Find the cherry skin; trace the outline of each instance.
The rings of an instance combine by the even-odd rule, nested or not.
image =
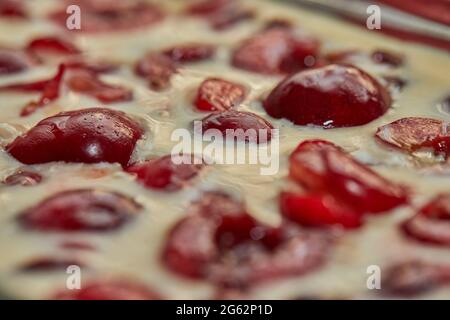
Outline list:
[[[150,88],[154,90],[162,90],[167,89],[170,85],[170,79],[177,71],[176,63],[169,57],[163,54],[159,53],[149,53],[142,58],[142,59],[138,61],[135,67],[135,73],[139,76],[143,78],[147,79]]]
[[[108,84],[99,79],[96,73],[86,70],[77,70],[71,72],[67,80],[67,84],[70,89],[77,92],[91,96],[104,103],[113,103],[133,100],[133,94],[131,90],[121,86]]]
[[[408,237],[426,243],[450,248],[450,194],[441,194],[433,199],[416,213],[414,216],[404,222],[401,226],[401,228]]]
[[[268,114],[275,118],[285,118],[298,125],[317,125],[325,128],[348,127],[362,125],[372,121],[383,115],[390,107],[391,99],[387,90],[368,74],[354,66],[333,64],[323,67],[299,72],[287,78],[274,88],[264,102],[264,107]]]
[[[244,112],[232,110],[226,110],[228,111],[216,112],[211,114],[202,119],[202,133],[207,135],[209,134],[208,130],[217,130],[226,139],[228,131],[236,135],[236,139],[239,141],[262,143],[267,142],[271,140],[273,126],[265,119],[255,114],[248,112]],[[249,134],[245,134],[246,131]]]
[[[141,211],[142,207],[132,199],[119,193],[110,191],[91,189],[81,189],[60,192],[43,200],[36,205],[26,210],[19,215],[18,220],[22,226],[28,229],[42,231],[62,231],[66,232],[89,231],[106,231],[118,229]]]
[[[408,198],[407,190],[403,187],[391,182],[357,161],[330,142],[322,140],[307,140],[299,144],[299,145],[290,156],[289,160],[290,164],[289,168],[290,176],[293,180],[299,183],[309,191],[330,194],[335,198],[358,212],[365,213],[376,213],[386,211],[406,203]]]
[[[246,90],[242,85],[217,78],[208,78],[201,83],[196,96],[195,103],[196,108],[201,111],[224,111],[232,108],[244,100],[246,94]]]
[[[356,211],[352,208],[347,206],[329,195],[317,194],[308,194],[304,195],[287,192],[283,192],[280,196],[280,208],[282,213],[285,217],[302,225],[310,227],[324,227],[337,225],[347,229],[351,229],[359,227],[362,225],[362,213]]]
[[[384,294],[391,295],[410,297],[422,294],[447,284],[450,282],[450,266],[446,265],[438,264],[417,260],[413,260],[394,264],[387,269],[382,281],[382,289]]]
[[[25,53],[17,50],[7,49],[0,49],[0,76],[4,75],[8,75],[18,73],[26,70],[32,66],[36,62],[33,58],[29,56]]]
[[[91,108],[73,111],[63,112],[40,121],[37,125],[24,134],[18,137],[6,147],[6,151],[20,162],[27,164],[37,164],[57,161],[91,163],[106,162],[113,163],[117,162],[124,166],[128,164],[136,143],[142,136],[144,131],[136,121],[128,117],[125,113],[104,108]]]
[[[168,155],[141,163],[132,165],[131,167],[127,168],[127,172],[137,175],[137,180],[150,189],[170,191],[177,191],[198,175],[203,166],[202,161],[198,164],[194,162],[194,157],[188,154],[174,156]],[[185,160],[180,164],[174,164],[173,157],[180,161]]]
[[[175,62],[186,63],[193,62],[197,62],[210,59],[214,55],[215,51],[215,47],[209,44],[195,43],[187,43],[163,50],[163,54],[165,55]]]
[[[36,185],[40,183],[42,179],[41,175],[35,172],[20,169],[11,175],[10,175],[4,179],[3,183],[10,186],[18,185],[25,186],[31,186]]]
[[[422,149],[431,149],[435,155],[442,155],[447,159],[450,155],[450,122],[430,118],[411,117],[400,119],[386,125],[379,127],[375,135],[378,140],[410,153]]]
[[[66,55],[78,54],[82,52],[72,43],[59,38],[53,37],[43,37],[41,38],[37,38],[30,41],[26,48],[30,52],[34,54],[46,53]]]
[[[113,279],[111,280],[106,280],[91,282],[84,286],[79,290],[67,290],[67,289],[56,294],[52,299],[63,300],[157,300],[161,299],[161,296],[152,290],[141,284],[133,281],[118,279]]]

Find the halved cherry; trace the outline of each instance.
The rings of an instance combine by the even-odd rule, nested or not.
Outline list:
[[[120,279],[118,280],[107,280],[91,282],[84,286],[79,290],[70,290],[66,289],[55,295],[52,299],[65,300],[158,300],[163,298],[154,291],[141,284],[134,281]]]
[[[268,114],[275,118],[285,118],[298,125],[317,125],[325,128],[348,127],[362,125],[372,121],[383,115],[390,107],[391,99],[387,90],[368,74],[361,70],[349,65],[337,65],[333,64],[325,67],[302,71],[287,78],[275,87],[264,102],[264,107]]]
[[[232,138],[241,141],[263,143],[270,141],[272,137],[272,132],[273,126],[265,119],[253,113],[231,110],[227,110],[225,111],[215,112],[202,119],[202,131],[204,135],[208,135],[214,131],[221,133],[224,138]]]
[[[0,1],[0,16],[4,17],[13,18],[26,18],[27,16],[23,4],[23,2],[19,0],[4,0]]]
[[[123,166],[127,165],[129,161],[137,140],[141,138],[144,132],[138,123],[129,117],[125,113],[104,108],[91,108],[60,113],[54,116],[44,119],[26,133],[18,137],[6,147],[7,152],[22,163],[35,164],[56,161],[94,163],[101,162],[119,163]]]
[[[16,73],[24,71],[30,67],[35,63],[34,59],[22,51],[10,49],[0,48],[0,75],[7,75]]]
[[[83,264],[78,261],[74,259],[59,258],[47,257],[39,257],[26,262],[20,266],[20,271],[25,272],[44,272],[55,271],[66,272],[67,267],[72,265],[83,266]]]
[[[442,194],[433,199],[416,214],[402,224],[402,230],[409,236],[420,241],[432,244],[450,247],[450,194]]]
[[[270,74],[291,73],[313,66],[317,58],[319,49],[319,42],[314,38],[304,35],[302,36],[294,34],[289,28],[271,28],[258,33],[252,37],[244,41],[235,51],[232,58],[232,63],[235,67],[259,73]]]
[[[147,27],[152,25],[160,21],[164,18],[164,14],[160,8],[153,4],[143,1],[128,1],[98,0],[94,1],[90,0],[76,0],[68,3],[78,5],[83,13],[81,17],[82,32],[108,32],[123,31]],[[53,12],[49,15],[49,19],[66,29],[67,18],[66,5],[60,10]]]
[[[141,163],[132,165],[131,167],[127,168],[127,172],[132,173],[137,175],[137,180],[142,183],[147,187],[153,189],[171,191],[175,191],[180,189],[191,180],[197,176],[203,167],[202,160],[196,158],[188,153],[183,155],[168,155]]]
[[[31,186],[36,185],[40,183],[42,179],[42,176],[38,173],[26,170],[19,169],[14,173],[5,178],[3,182],[4,184],[12,186],[15,185],[27,186]]]
[[[200,0],[188,5],[186,12],[187,14],[202,17],[211,25],[211,27],[217,30],[222,30],[230,27],[241,21],[253,18],[255,13],[252,10],[246,9],[241,6],[239,2],[232,0]]]
[[[163,50],[163,54],[170,58],[172,61],[181,63],[196,62],[209,59],[213,56],[215,52],[215,48],[213,45],[200,43],[186,43]]]
[[[131,90],[118,85],[114,85],[108,84],[99,79],[96,73],[86,70],[73,70],[70,74],[67,80],[67,85],[71,90],[91,96],[104,103],[113,103],[133,100],[133,94]]]
[[[376,137],[380,140],[390,145],[411,153],[420,149],[430,149],[437,155],[442,155],[446,158],[448,158],[450,154],[450,122],[436,119],[415,117],[410,117],[408,118],[403,118],[386,125],[379,127],[376,133]]]
[[[26,49],[34,54],[48,53],[53,54],[72,55],[81,53],[81,51],[72,43],[68,41],[55,37],[42,37],[40,38],[36,38],[29,42]]]
[[[271,228],[261,224],[248,215],[242,203],[225,194],[210,192],[203,195],[200,200],[192,204],[188,215],[177,223],[170,233],[164,250],[163,259],[169,268],[181,275],[193,278],[201,278],[226,287],[246,287],[250,285],[279,278],[303,274],[312,271],[320,266],[325,261],[330,243],[328,238],[321,234],[315,234],[302,232],[294,226],[284,226],[277,228]]]
[[[352,208],[329,195],[319,194],[299,194],[288,192],[283,192],[280,196],[280,208],[283,215],[289,219],[305,226],[316,227],[324,227],[338,225],[348,229],[360,227],[362,223],[362,213],[356,211]]]
[[[149,53],[139,60],[135,67],[135,73],[139,76],[148,80],[150,88],[157,90],[163,90],[169,87],[171,76],[177,72],[176,65],[172,59],[163,54],[157,53]]]
[[[242,85],[217,78],[208,78],[202,82],[198,90],[195,102],[197,109],[203,111],[224,111],[232,108],[244,100],[246,93],[246,89]]]
[[[60,192],[47,198],[30,208],[21,213],[18,218],[21,225],[28,229],[43,231],[62,231],[66,232],[89,231],[106,231],[118,229],[141,211],[142,206],[136,202],[131,198],[120,193],[105,190],[93,189],[79,189]]]
[[[390,266],[383,277],[382,284],[382,289],[384,293],[405,296],[415,296],[437,288],[447,284],[450,282],[450,266],[430,263],[418,260],[412,260]]]
[[[326,193],[331,195],[359,212],[370,212],[374,213],[381,212],[394,208],[407,202],[407,192],[403,187],[391,182],[379,175],[368,167],[357,161],[330,142],[321,140],[307,140],[299,144],[299,145],[290,156],[290,176],[309,190],[315,192]]]
[[[404,57],[400,54],[384,50],[376,50],[372,53],[372,57],[371,55],[373,61],[379,64],[386,64],[392,67],[398,67],[402,65],[404,61]]]

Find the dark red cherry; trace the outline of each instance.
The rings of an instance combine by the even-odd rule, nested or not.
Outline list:
[[[410,237],[423,242],[436,245],[445,246],[450,248],[450,194],[441,194],[433,199],[416,214],[401,225],[402,230]]]
[[[382,288],[383,292],[389,295],[414,296],[422,294],[447,284],[450,282],[450,266],[435,264],[417,260],[414,260],[392,265],[386,271],[382,279]]]
[[[400,119],[386,125],[379,127],[375,136],[381,141],[410,153],[422,149],[430,149],[437,155],[442,155],[447,159],[450,155],[450,122],[437,119],[414,117]]]
[[[402,55],[384,50],[377,50],[372,53],[372,59],[375,63],[382,64],[386,64],[393,67],[398,67],[402,65],[404,61],[404,57]]]
[[[91,96],[104,103],[113,103],[133,100],[133,94],[131,90],[121,86],[117,85],[108,84],[99,79],[96,73],[86,70],[77,70],[71,72],[67,80],[67,84],[70,89],[77,92]]]
[[[202,131],[204,135],[209,135],[213,129],[218,130],[224,138],[231,137],[239,141],[263,143],[270,141],[272,137],[272,132],[273,126],[265,119],[255,114],[248,112],[244,112],[232,110],[225,110],[227,111],[216,112],[209,115],[202,119]],[[211,129],[211,131],[206,131]]]
[[[63,300],[157,300],[162,299],[161,296],[154,291],[139,283],[127,280],[105,280],[101,281],[90,282],[79,290],[70,290],[66,289],[55,295],[52,299]]]
[[[112,32],[125,31],[148,27],[160,21],[164,18],[164,13],[160,8],[153,4],[143,1],[130,1],[98,0],[94,1],[90,0],[77,0],[69,3],[80,6],[82,12],[81,19],[81,32]],[[66,29],[66,25],[68,16],[66,12],[66,5],[63,9],[50,13],[49,19]]]
[[[139,76],[143,78],[147,79],[150,87],[154,90],[163,90],[169,87],[171,76],[177,72],[176,65],[172,59],[163,54],[159,53],[149,53],[140,60],[138,62],[135,67],[135,73]]]
[[[285,118],[298,125],[317,125],[325,128],[348,127],[362,125],[372,121],[383,115],[390,107],[391,99],[387,90],[368,74],[361,70],[349,65],[334,65],[299,72],[283,80],[269,95],[264,102],[264,107],[268,114],[275,118]]]
[[[199,0],[189,4],[186,9],[186,13],[193,15],[208,15],[222,10],[232,2],[235,0]]]
[[[197,159],[193,156],[188,154],[183,155],[168,155],[141,163],[132,165],[131,167],[127,168],[127,172],[132,173],[137,175],[137,180],[149,188],[158,190],[175,191],[180,189],[190,181],[195,178],[203,167],[203,163],[202,159]]]
[[[42,179],[41,175],[35,172],[19,169],[14,173],[5,178],[3,182],[4,184],[12,186],[15,185],[27,186],[31,186],[36,185],[40,183]]]
[[[191,205],[187,216],[178,222],[170,232],[167,241],[163,255],[163,261],[172,271],[187,277],[205,279],[223,287],[236,288],[243,288],[259,283],[285,277],[301,275],[314,270],[324,263],[328,254],[328,249],[330,245],[329,239],[323,235],[302,232],[294,226],[283,226],[279,228],[271,228],[259,223],[248,214],[242,203],[225,194],[211,192],[203,195],[201,199]]]
[[[142,207],[131,198],[122,194],[110,191],[95,189],[80,189],[61,192],[47,198],[30,208],[21,213],[18,218],[21,225],[28,229],[43,231],[62,231],[66,232],[89,231],[106,231],[118,229],[125,223],[131,219],[141,211]]]
[[[302,225],[313,227],[324,227],[336,225],[341,226],[347,229],[356,228],[362,225],[362,213],[356,211],[352,208],[331,196],[326,194],[299,194],[288,192],[283,192],[280,196],[280,208],[282,213],[285,217]]]
[[[93,163],[102,162],[119,163],[123,166],[127,165],[129,161],[137,140],[141,138],[144,132],[138,123],[129,117],[125,113],[104,108],[92,108],[60,113],[54,116],[44,119],[26,133],[18,137],[6,147],[7,152],[19,161],[28,164],[35,164],[56,161]]]
[[[232,108],[240,103],[245,99],[246,93],[246,89],[242,85],[217,78],[208,78],[202,82],[198,90],[195,102],[196,108],[201,111],[224,111]]]
[[[250,71],[266,74],[271,74],[290,73],[310,67],[314,65],[317,58],[319,47],[319,42],[313,37],[296,35],[288,28],[272,28],[263,31],[246,40],[237,48],[233,54],[232,61],[233,66]]]
[[[299,144],[299,145],[290,156],[289,161],[290,165],[289,170],[291,178],[305,187],[310,191],[330,194],[339,201],[354,209],[358,212],[370,212],[374,213],[386,211],[403,204],[407,203],[407,192],[403,187],[391,182],[378,174],[363,164],[354,159],[339,148],[330,142],[321,140],[307,140]]]
[[[210,59],[214,55],[215,51],[215,47],[209,44],[195,43],[188,43],[169,48],[164,50],[163,53],[173,61],[183,63],[194,62],[198,62],[204,60]]]
[[[4,17],[13,18],[26,18],[27,16],[25,9],[23,5],[24,3],[20,0],[1,0],[0,3],[0,16]]]
[[[30,67],[35,63],[34,59],[27,55],[26,53],[16,50],[1,48],[0,51],[0,75],[7,75],[17,73],[24,71]]]
[[[72,43],[62,39],[55,37],[43,37],[34,39],[28,43],[26,49],[34,54],[39,54],[44,53],[68,55],[81,53],[81,51]]]

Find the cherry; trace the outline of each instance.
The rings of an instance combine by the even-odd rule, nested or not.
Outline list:
[[[202,119],[202,131],[204,135],[208,135],[212,130],[208,134],[207,130],[214,129],[219,131],[225,139],[231,134],[235,140],[241,141],[261,143],[267,142],[271,140],[273,126],[265,119],[253,113],[231,110],[225,110],[227,111],[216,112],[209,115]]]
[[[433,289],[435,289],[449,282],[450,280],[450,266],[433,264],[417,260],[413,260],[391,265],[382,280],[382,290],[388,294],[391,294],[405,296],[412,296],[422,294]]]
[[[246,93],[244,86],[218,78],[208,78],[202,82],[198,90],[195,102],[197,109],[201,111],[224,111],[232,108],[240,103],[245,99]]]
[[[450,247],[450,194],[441,194],[433,199],[416,214],[401,225],[402,230],[410,237],[423,242],[437,245]]]
[[[94,189],[81,189],[60,192],[45,199],[34,206],[26,210],[19,215],[18,219],[22,226],[28,229],[43,231],[62,231],[66,232],[89,231],[106,231],[118,229],[125,223],[141,211],[142,207],[131,198],[116,192]]]
[[[316,227],[321,227],[333,225],[339,225],[348,229],[360,227],[362,223],[362,213],[355,211],[344,203],[342,203],[329,195],[317,194],[310,194],[304,195],[288,192],[283,192],[280,196],[280,206],[282,214],[287,218],[300,224],[305,226]]]
[[[266,74],[270,74],[291,73],[313,66],[317,57],[319,48],[319,43],[316,39],[306,36],[295,35],[289,28],[274,28],[263,30],[252,37],[244,41],[233,53],[232,62],[233,66],[246,70]]]
[[[195,15],[208,15],[222,10],[232,2],[234,1],[232,0],[199,0],[201,1],[196,1],[192,3],[187,6],[186,11],[188,14]]]
[[[137,180],[149,188],[158,190],[175,191],[180,189],[191,180],[197,176],[203,167],[201,159],[197,159],[201,164],[197,164],[194,157],[188,154],[174,156],[168,155],[142,163],[133,165],[127,169],[127,172],[132,173],[137,175]],[[184,162],[180,164],[176,164],[173,159]]]
[[[148,80],[149,86],[154,90],[163,90],[169,87],[172,75],[176,73],[177,69],[175,64],[172,59],[163,54],[157,53],[149,53],[140,60],[138,62],[135,67],[135,73],[139,76]]]
[[[22,2],[18,0],[4,0],[0,1],[0,16],[4,17],[13,18],[25,18],[28,16],[27,15],[23,6],[23,2]]]
[[[161,296],[145,286],[135,282],[127,280],[120,279],[118,280],[107,280],[91,282],[84,286],[79,290],[68,290],[66,289],[55,295],[52,299],[65,300],[157,300],[161,299]]]
[[[267,281],[288,276],[299,275],[312,271],[324,263],[330,243],[328,239],[322,235],[302,232],[294,226],[288,226],[284,225],[278,228],[267,227],[254,220],[246,211],[245,206],[239,201],[226,194],[218,192],[209,192],[196,202],[191,205],[187,216],[180,220],[170,232],[163,254],[163,262],[173,271],[186,277],[204,279],[225,287],[240,288]]]
[[[450,154],[450,123],[445,121],[428,118],[412,117],[400,119],[386,125],[379,127],[375,135],[380,141],[381,141],[410,153],[422,149],[431,149],[435,155],[442,155],[446,158],[448,158]]]
[[[37,38],[30,41],[26,48],[30,52],[34,54],[45,53],[49,53],[67,55],[78,54],[82,52],[72,43],[62,39],[54,37],[43,37],[41,38]]]
[[[6,147],[7,152],[22,163],[35,164],[57,161],[92,163],[102,162],[119,163],[123,166],[127,166],[137,140],[141,138],[144,132],[137,122],[128,117],[125,113],[104,108],[91,108],[73,111],[63,112],[40,121],[36,126],[23,135],[18,137]]]
[[[398,67],[402,65],[404,61],[404,59],[402,55],[391,52],[384,50],[375,50],[372,54],[371,58],[375,63],[382,64],[386,64],[392,67]]]
[[[165,55],[175,62],[185,63],[192,62],[198,62],[204,60],[210,59],[214,55],[215,51],[215,47],[209,44],[195,43],[188,43],[169,48],[164,50],[163,53]]]
[[[60,271],[65,272],[67,268],[72,265],[76,265],[81,267],[84,265],[77,260],[71,259],[66,259],[47,257],[40,257],[27,262],[20,267],[20,270],[24,272],[37,272]]]
[[[98,0],[94,1],[90,0],[76,0],[69,3],[79,5],[83,13],[81,22],[82,26],[81,31],[86,32],[111,32],[124,31],[147,27],[159,22],[164,18],[164,14],[159,7],[150,3],[142,1],[112,1]],[[66,28],[67,15],[66,10],[66,6],[61,9],[54,12],[49,15],[49,19],[64,28]]]
[[[268,114],[275,118],[285,118],[298,125],[317,125],[325,128],[346,127],[356,126],[365,124],[383,115],[390,107],[391,99],[387,90],[368,74],[361,70],[349,65],[330,65],[328,66],[299,72],[287,78],[275,87],[264,102],[264,107]]]
[[[233,0],[200,0],[202,1],[197,1],[187,6],[186,12],[187,14],[204,18],[210,25],[213,29],[222,30],[229,28],[239,22],[250,19],[254,17],[254,11],[242,8],[239,3]]]
[[[33,65],[35,61],[25,53],[15,50],[10,49],[0,48],[0,75],[7,75],[21,72],[26,70]]]
[[[5,184],[11,186],[17,185],[26,186],[31,186],[36,185],[40,183],[42,179],[42,177],[40,174],[30,171],[20,169],[13,173],[14,174],[8,176],[3,182]]]
[[[75,70],[77,71],[72,71],[67,80],[67,84],[70,89],[76,92],[79,92],[91,96],[104,103],[113,103],[133,100],[133,94],[131,90],[118,85],[111,85],[104,82],[99,79],[96,73],[86,70]]]
[[[385,211],[394,208],[407,202],[407,194],[404,188],[389,181],[367,167],[357,161],[330,142],[321,140],[306,140],[299,144],[298,146],[290,156],[289,160],[290,164],[289,171],[291,178],[302,185],[310,191],[330,194],[339,201],[354,209],[358,212],[367,212],[376,213]]]

